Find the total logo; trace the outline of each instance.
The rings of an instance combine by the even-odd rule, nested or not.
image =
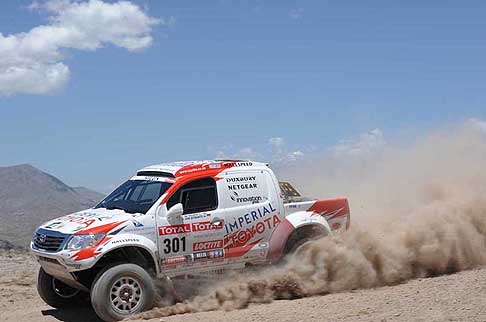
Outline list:
[[[160,236],[178,234],[182,234],[189,233],[191,232],[191,228],[190,224],[176,224],[178,225],[165,226],[159,227],[159,234]]]
[[[203,221],[205,222],[192,223],[192,231],[194,232],[198,232],[212,230],[218,230],[223,228],[223,222],[219,222],[218,224],[212,223],[209,221]]]
[[[204,221],[196,223],[188,224],[190,223],[184,224],[179,224],[167,226],[163,226],[159,227],[159,236],[179,234],[184,234],[192,232],[198,232],[223,229],[223,222],[216,224],[212,223],[209,221]]]

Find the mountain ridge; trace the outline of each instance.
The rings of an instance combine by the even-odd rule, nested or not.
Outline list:
[[[66,184],[56,177],[29,164],[20,164],[0,167],[0,240],[5,240],[16,246],[26,247],[30,240],[34,229],[42,223],[51,219],[91,207],[102,199],[104,195],[84,187],[72,187]]]

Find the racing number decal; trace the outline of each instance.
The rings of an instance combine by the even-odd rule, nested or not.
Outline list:
[[[178,253],[181,249],[181,245],[182,243],[182,252],[186,252],[186,237],[176,237],[172,238],[167,238],[163,240],[164,246],[164,253],[167,254],[174,253]]]

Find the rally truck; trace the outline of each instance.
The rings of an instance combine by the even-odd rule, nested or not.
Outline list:
[[[201,277],[256,265],[276,264],[309,240],[332,234],[335,230],[346,229],[350,223],[350,213],[347,199],[312,200],[304,198],[288,183],[278,181],[274,173],[265,163],[239,160],[214,160],[208,161],[175,162],[145,167],[92,208],[52,220],[42,225],[35,231],[30,249],[40,264],[37,288],[40,296],[49,306],[63,308],[85,302],[90,303],[99,317],[106,321],[116,321],[152,308],[157,294],[154,282]]]

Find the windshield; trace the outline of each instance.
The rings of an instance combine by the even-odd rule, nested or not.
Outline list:
[[[173,183],[153,180],[128,180],[119,187],[98,204],[95,208],[120,209],[128,213],[140,213],[145,214],[159,198]]]

